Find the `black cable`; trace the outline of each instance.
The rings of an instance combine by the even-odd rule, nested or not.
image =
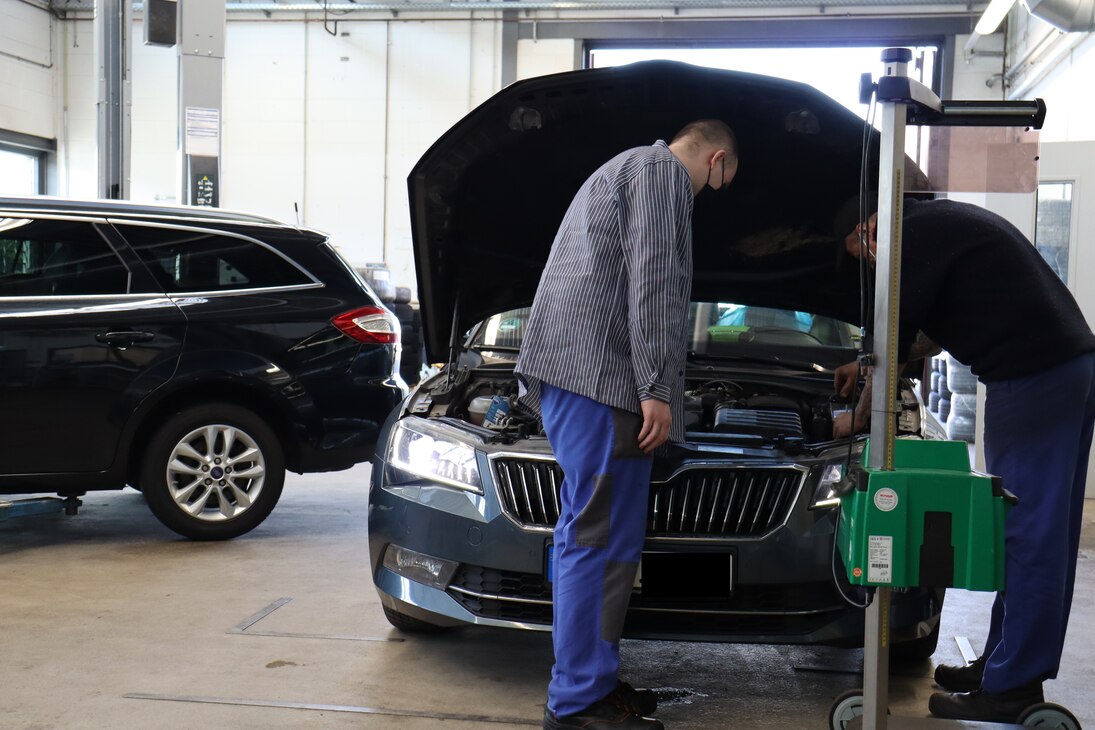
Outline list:
[[[837,558],[837,550],[838,534],[841,521],[841,508],[838,507],[836,514],[836,522],[834,526],[833,543],[831,563],[831,569],[833,580],[839,594],[845,602],[854,607],[862,609],[866,609],[871,603],[874,592],[868,591],[864,603],[858,603],[851,598],[845,593],[842,585],[837,575],[837,570],[836,566]]]
[[[871,141],[876,104],[873,95],[864,122],[859,185],[859,225],[857,226],[860,249],[858,258],[860,287],[860,312],[862,337],[857,355],[857,364],[866,352],[866,345],[873,336],[872,328],[868,326],[870,294],[873,290],[868,264],[869,249],[870,185],[869,181]],[[850,431],[848,438],[848,450],[845,468],[845,476],[850,473],[856,432],[856,412],[859,402],[859,373],[857,368],[852,390]]]

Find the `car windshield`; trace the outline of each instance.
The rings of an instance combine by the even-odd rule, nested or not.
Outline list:
[[[859,346],[860,331],[857,326],[830,317],[803,312],[722,302],[694,302],[690,304],[689,327],[692,334],[689,348],[692,352],[716,357],[722,355],[730,357],[754,354],[762,358],[774,350],[786,353],[789,349],[808,348],[802,355],[807,356],[810,348],[851,349]],[[519,308],[492,316],[474,330],[469,346],[501,357],[512,356],[520,349],[530,309]]]

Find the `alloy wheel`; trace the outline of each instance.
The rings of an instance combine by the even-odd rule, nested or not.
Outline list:
[[[176,505],[189,515],[202,521],[215,522],[235,518],[248,510],[257,499],[263,488],[266,475],[266,460],[255,439],[238,427],[222,424],[210,424],[193,430],[178,441],[169,456],[166,471],[168,490]]]

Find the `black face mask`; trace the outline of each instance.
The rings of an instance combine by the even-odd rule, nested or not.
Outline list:
[[[713,195],[726,189],[725,180],[725,157],[721,159],[722,167],[721,179],[723,183],[717,191],[710,183],[711,173],[710,167],[707,179],[696,196],[698,198],[702,196],[706,199],[710,198]]]

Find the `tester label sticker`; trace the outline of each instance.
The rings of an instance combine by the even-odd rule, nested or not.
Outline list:
[[[887,584],[892,583],[893,577],[892,563],[893,557],[893,536],[868,536],[868,582],[872,583]]]
[[[874,503],[877,509],[884,512],[888,512],[893,510],[897,507],[899,499],[897,494],[892,488],[882,488],[877,491],[874,496]]]

